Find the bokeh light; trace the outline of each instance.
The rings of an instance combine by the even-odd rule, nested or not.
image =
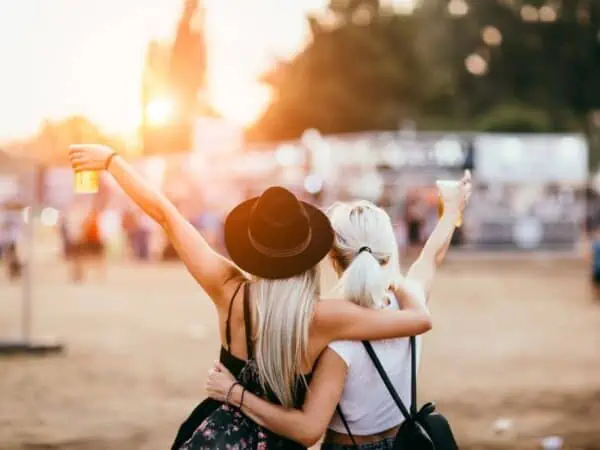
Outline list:
[[[40,220],[43,226],[50,227],[56,226],[58,222],[60,215],[59,211],[54,208],[48,207],[43,209],[40,215]]]
[[[465,0],[451,0],[448,4],[448,10],[451,15],[456,16],[463,16],[467,14],[469,10],[469,7]]]
[[[527,22],[534,22],[538,21],[539,17],[538,9],[531,5],[523,5],[520,12],[522,20],[526,21]]]
[[[502,40],[502,35],[500,31],[496,27],[492,26],[485,26],[482,31],[482,38],[484,42],[488,45],[493,46],[497,46],[501,44]]]
[[[465,64],[467,71],[476,76],[481,76],[486,74],[488,69],[488,64],[486,60],[480,55],[476,53],[469,55],[465,60]]]
[[[549,5],[543,5],[539,10],[539,17],[540,21],[545,22],[555,22],[557,19],[557,13],[555,9],[551,6]]]
[[[315,194],[321,191],[323,187],[323,181],[322,177],[317,174],[310,174],[305,178],[304,183],[304,187],[307,192],[311,194]]]
[[[399,14],[412,14],[415,9],[418,5],[418,0],[388,0],[388,2],[394,11]]]

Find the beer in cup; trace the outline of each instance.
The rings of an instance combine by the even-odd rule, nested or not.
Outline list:
[[[99,189],[99,183],[100,173],[96,171],[85,170],[83,171],[76,171],[75,174],[74,184],[75,192],[79,194],[90,194],[97,193]]]
[[[436,180],[436,186],[438,190],[438,218],[442,216],[444,212],[444,193],[450,190],[455,190],[459,188],[461,181],[453,180]],[[462,224],[462,214],[463,213],[459,212],[459,216],[456,221],[454,225],[459,228]]]

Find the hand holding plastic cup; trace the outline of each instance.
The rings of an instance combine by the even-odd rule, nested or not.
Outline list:
[[[440,180],[436,181],[436,186],[438,190],[438,217],[440,217],[444,214],[445,206],[445,200],[453,198],[460,203],[456,205],[459,210],[459,214],[455,224],[456,228],[462,226],[462,207],[459,206],[461,202],[460,196],[465,194],[466,198],[464,199],[465,203],[470,193],[470,172],[465,170],[465,175],[462,180]],[[466,184],[468,186],[468,190],[463,194],[461,191]]]
[[[116,153],[110,147],[97,144],[74,144],[69,147],[69,157],[73,168],[75,172],[75,193],[95,193],[99,191],[100,177],[100,171],[107,169],[108,163]]]

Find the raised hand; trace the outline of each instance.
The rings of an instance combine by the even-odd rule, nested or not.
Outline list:
[[[471,174],[469,170],[466,170],[462,179],[458,182],[441,182],[444,184],[437,184],[444,204],[444,209],[453,210],[463,211],[468,201],[471,194],[472,188]]]
[[[107,164],[111,156],[115,154],[114,150],[107,146],[96,144],[77,144],[69,146],[69,156],[72,167],[76,171],[83,171],[87,170],[94,171],[98,171],[107,169]]]

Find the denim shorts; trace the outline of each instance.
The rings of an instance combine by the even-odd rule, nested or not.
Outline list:
[[[321,446],[321,450],[381,450],[392,450],[395,437],[391,437],[374,443],[364,444],[356,446],[352,445],[346,445],[331,443],[323,443]]]

